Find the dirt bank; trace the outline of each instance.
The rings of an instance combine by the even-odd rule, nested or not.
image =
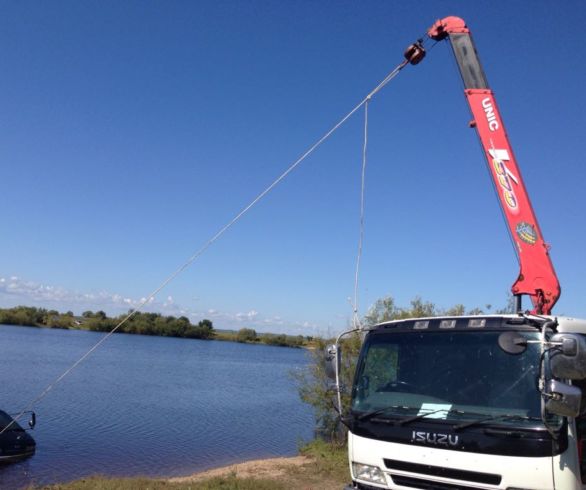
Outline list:
[[[281,457],[250,461],[201,472],[186,477],[169,479],[167,483],[174,484],[193,485],[193,489],[203,488],[207,489],[228,488],[227,486],[222,486],[222,480],[235,484],[229,488],[242,489],[253,488],[280,489],[287,490],[291,488],[297,488],[305,490],[339,490],[351,480],[348,468],[346,448],[333,446],[320,441],[314,441],[301,450],[301,455],[292,457]],[[253,482],[258,482],[258,486]]]
[[[257,478],[280,479],[287,476],[292,473],[297,469],[312,462],[312,458],[305,456],[286,457],[282,457],[250,461],[201,472],[185,477],[172,478],[169,481],[173,483],[180,483],[197,482],[217,477]]]

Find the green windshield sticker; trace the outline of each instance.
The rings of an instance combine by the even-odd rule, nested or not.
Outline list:
[[[446,419],[449,411],[453,405],[449,404],[424,403],[423,403],[417,415],[423,415],[427,418],[436,419]]]

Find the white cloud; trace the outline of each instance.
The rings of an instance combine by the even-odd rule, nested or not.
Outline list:
[[[112,315],[123,313],[132,308],[136,308],[146,301],[146,297],[135,299],[107,291],[91,292],[78,292],[69,290],[60,286],[48,285],[22,279],[16,276],[7,277],[0,277],[0,305],[6,307],[21,305],[30,305],[65,311],[70,310],[80,313],[86,310],[103,310]],[[284,333],[292,335],[319,335],[323,329],[316,324],[309,321],[297,322],[288,321],[277,315],[271,316],[265,316],[255,309],[236,313],[220,311],[214,308],[204,309],[200,311],[177,304],[170,294],[163,303],[151,298],[143,308],[148,311],[156,311],[165,314],[179,316],[184,315],[197,322],[205,318],[211,320],[216,328],[237,329],[246,327],[255,329],[260,332]]]
[[[251,322],[255,321],[259,316],[259,314],[256,310],[252,310],[246,313],[238,313],[234,316],[238,321],[243,322],[241,321]]]
[[[104,291],[88,293],[81,293],[68,290],[59,286],[47,285],[21,279],[16,276],[8,278],[0,278],[0,299],[3,305],[27,304],[34,303],[43,306],[57,307],[61,306],[66,309],[91,307],[102,309],[118,309],[122,307],[136,307],[140,302],[117,294]]]

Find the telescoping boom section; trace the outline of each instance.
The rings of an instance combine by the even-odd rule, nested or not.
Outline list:
[[[465,95],[470,107],[473,117],[471,125],[475,127],[481,142],[505,218],[519,258],[520,272],[512,287],[512,293],[519,298],[523,295],[529,295],[534,306],[533,313],[542,314],[549,314],[560,295],[560,286],[549,255],[548,246],[544,241],[500,114],[492,91],[489,86],[480,62],[469,30],[463,20],[457,17],[447,17],[436,22],[428,31],[428,36],[435,40],[449,39],[465,86]],[[420,43],[409,48],[406,55],[413,64],[419,62],[425,53],[419,53]]]

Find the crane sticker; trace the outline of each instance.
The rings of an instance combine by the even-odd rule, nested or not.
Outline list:
[[[515,230],[518,237],[524,242],[530,245],[534,245],[537,241],[538,236],[534,225],[532,225],[526,222],[519,222],[516,226]]]
[[[513,181],[517,186],[519,183],[518,179],[507,166],[506,163],[511,160],[508,150],[504,149],[492,149],[487,150],[491,156],[498,183],[502,191],[505,203],[509,210],[514,214],[518,214],[518,201],[513,186]]]
[[[495,131],[499,129],[499,124],[490,98],[487,97],[481,101],[485,113],[490,131]]]

